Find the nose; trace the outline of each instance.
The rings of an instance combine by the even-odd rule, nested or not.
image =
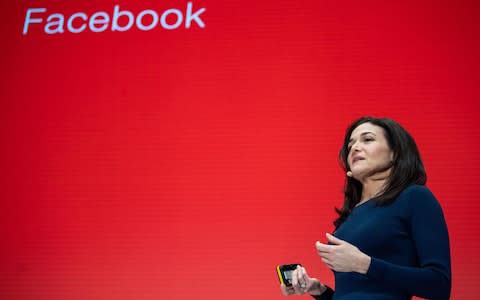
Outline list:
[[[351,149],[352,153],[354,151],[358,151],[360,148],[360,146],[358,142],[355,142],[351,147]]]

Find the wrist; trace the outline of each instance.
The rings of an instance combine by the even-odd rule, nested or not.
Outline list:
[[[323,284],[321,284],[318,280],[314,279],[315,280],[314,283],[308,293],[313,296],[318,296],[322,294],[328,288]]]
[[[358,266],[357,271],[357,272],[361,274],[365,274],[367,273],[370,266],[371,261],[371,257],[367,255],[362,253],[361,257],[360,257]]]

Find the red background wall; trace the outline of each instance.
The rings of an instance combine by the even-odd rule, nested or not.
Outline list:
[[[302,262],[313,276],[333,285],[333,275],[321,262],[314,249],[315,240],[325,240],[324,233],[333,230],[334,206],[340,206],[343,175],[336,158],[346,126],[354,119],[365,114],[395,118],[411,132],[420,147],[429,177],[428,184],[443,206],[451,237],[453,280],[452,299],[476,299],[480,292],[478,270],[480,266],[478,233],[480,229],[477,170],[479,163],[479,27],[480,10],[476,1],[193,1],[193,8],[206,7],[202,17],[206,28],[141,31],[135,28],[125,32],[44,34],[41,25],[33,25],[27,35],[21,35],[27,8],[40,7],[67,15],[80,11],[90,14],[101,10],[111,13],[115,4],[136,13],[149,8],[160,12],[173,6],[185,11],[187,1],[5,1],[0,4],[2,47],[0,81],[0,235],[0,299],[281,299],[274,267],[279,263]]]

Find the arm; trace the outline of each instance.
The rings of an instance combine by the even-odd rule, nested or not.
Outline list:
[[[389,263],[380,259],[372,258],[366,275],[380,282],[387,282],[394,285],[410,294],[434,300],[450,299],[451,279],[450,258],[449,241],[447,227],[441,207],[435,198],[427,188],[418,186],[411,191],[409,202],[410,206],[410,225],[411,235],[416,247],[419,263],[419,267],[409,267],[401,266]]]

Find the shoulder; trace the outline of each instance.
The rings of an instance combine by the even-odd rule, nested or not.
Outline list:
[[[401,197],[408,198],[435,198],[433,194],[427,186],[421,185],[413,184],[415,185],[411,185],[406,188],[400,193],[399,198]]]
[[[402,191],[397,198],[396,202],[398,201],[399,203],[417,211],[419,210],[422,211],[441,210],[440,204],[434,195],[429,188],[423,185],[411,185]]]

